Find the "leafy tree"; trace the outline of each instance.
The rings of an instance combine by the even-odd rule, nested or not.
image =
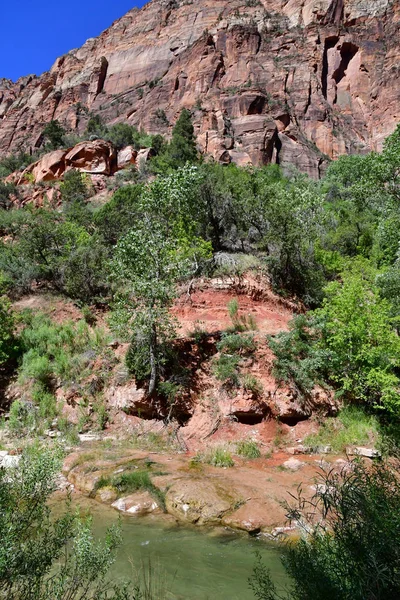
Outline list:
[[[400,547],[398,541],[400,526],[400,485],[398,475],[390,464],[379,463],[371,467],[361,462],[353,461],[350,468],[338,473],[333,470],[322,475],[318,483],[316,495],[310,501],[302,496],[301,489],[296,507],[288,507],[288,516],[302,526],[303,535],[298,542],[288,542],[282,546],[282,562],[290,578],[289,590],[284,594],[277,591],[270,574],[259,558],[250,583],[257,600],[353,600],[396,600],[400,593]]]
[[[124,330],[128,322],[133,332],[133,345],[141,355],[147,356],[150,396],[156,391],[160,368],[163,358],[161,350],[164,344],[174,336],[174,325],[168,310],[175,296],[177,282],[197,272],[200,261],[209,256],[209,246],[196,236],[195,225],[191,216],[193,212],[193,192],[198,176],[197,169],[185,168],[166,178],[157,180],[146,188],[141,196],[138,211],[138,217],[128,232],[117,244],[112,269],[115,277],[122,287],[122,291],[118,293],[114,314],[114,325]],[[141,359],[133,362],[141,365],[145,362]]]
[[[117,242],[130,228],[139,215],[140,199],[143,192],[143,186],[139,185],[129,185],[121,188],[114,193],[110,201],[103,206],[94,216],[94,221],[98,231],[107,246],[114,246]]]
[[[48,141],[52,148],[56,149],[64,146],[64,137],[66,133],[65,129],[63,128],[57,120],[52,120],[44,127],[43,134],[44,138]]]
[[[347,401],[360,403],[396,416],[400,415],[400,399],[398,371],[400,364],[400,340],[392,324],[390,303],[382,298],[375,283],[375,271],[367,261],[351,262],[348,269],[341,274],[342,280],[330,283],[325,290],[326,296],[321,307],[295,321],[290,334],[279,334],[270,344],[277,356],[276,368],[282,379],[296,379],[300,388],[311,387],[317,381],[323,381],[334,386]]]
[[[115,559],[115,552],[120,539],[119,531],[115,528],[109,530],[104,542],[95,542],[90,529],[90,520],[82,521],[67,503],[66,511],[61,517],[53,518],[48,503],[51,495],[56,489],[56,478],[60,468],[60,453],[53,450],[41,450],[29,447],[23,454],[18,467],[0,470],[0,533],[2,541],[0,549],[0,598],[10,600],[112,600],[137,600],[141,597],[140,590],[134,586],[128,592],[128,586],[109,582],[108,572]]]

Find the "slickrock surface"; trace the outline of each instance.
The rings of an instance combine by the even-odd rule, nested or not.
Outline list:
[[[183,106],[192,110],[199,148],[221,162],[235,161],[240,164],[277,162],[285,167],[292,164],[316,178],[325,170],[327,157],[334,158],[346,152],[361,152],[381,148],[384,138],[394,130],[399,117],[400,80],[398,76],[400,48],[398,41],[400,10],[400,0],[196,0],[153,0],[141,10],[133,9],[99,36],[57,60],[51,70],[41,76],[27,76],[16,81],[0,80],[0,157],[26,147],[39,147],[44,124],[56,118],[69,130],[83,133],[91,112],[100,114],[106,123],[125,121],[151,132],[168,134]]]

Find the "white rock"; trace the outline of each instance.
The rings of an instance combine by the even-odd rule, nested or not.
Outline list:
[[[351,455],[360,456],[372,459],[374,458],[378,458],[381,456],[380,452],[373,448],[357,447],[353,449],[347,449],[347,454]]]
[[[126,503],[124,498],[120,498],[111,505],[114,508],[122,512],[126,512]]]
[[[78,434],[79,436],[80,442],[84,442],[97,441],[101,439],[101,437],[99,434],[93,433],[87,433],[83,434]]]
[[[21,459],[21,455],[7,455],[5,456],[4,456],[1,462],[1,466],[4,468],[8,469],[9,468],[13,468],[17,467]]]
[[[304,466],[304,463],[294,458],[291,458],[284,462],[283,465],[285,468],[293,471],[297,471]]]

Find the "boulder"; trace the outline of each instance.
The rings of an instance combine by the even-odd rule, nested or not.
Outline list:
[[[189,523],[202,525],[219,523],[224,515],[233,509],[236,500],[231,496],[231,492],[218,484],[206,479],[181,479],[173,483],[172,487],[166,492],[166,504],[167,512],[171,514],[180,520]]]
[[[105,394],[109,406],[117,410],[126,412],[127,414],[136,415],[146,418],[152,418],[157,412],[154,407],[150,398],[146,398],[146,390],[137,388],[135,381],[131,381],[125,385],[112,387],[107,390]]]
[[[346,451],[348,455],[359,456],[372,459],[376,458],[380,458],[381,456],[380,452],[373,448],[360,447],[357,447],[353,448],[348,448]]]
[[[68,151],[62,150],[57,150],[43,156],[37,163],[36,162],[31,170],[32,174],[36,183],[39,183],[45,181],[53,181],[61,178],[65,171],[65,157]]]
[[[157,503],[148,492],[144,491],[143,492],[139,492],[117,500],[111,505],[116,509],[127,514],[141,516],[152,513],[159,508]]]
[[[94,174],[113,175],[117,169],[117,154],[115,148],[111,143],[104,140],[99,139],[92,141],[85,141],[78,144],[66,154],[65,159],[66,170],[75,169],[85,173]]]
[[[297,459],[293,458],[290,458],[284,462],[282,466],[286,469],[290,470],[291,471],[297,471],[301,469],[304,465],[305,463],[302,462]]]
[[[136,164],[136,160],[139,153],[131,146],[127,146],[118,152],[118,170],[123,169]]]

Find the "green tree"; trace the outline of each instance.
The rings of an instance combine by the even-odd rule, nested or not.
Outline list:
[[[11,309],[11,305],[9,300],[5,295],[0,295],[0,369],[4,367],[8,362],[16,357],[18,350],[18,342],[15,333],[15,319]]]
[[[321,307],[294,321],[291,332],[277,335],[270,343],[277,357],[275,366],[278,376],[286,380],[295,379],[301,389],[312,386],[316,382],[324,381],[336,388],[346,401],[359,403],[395,416],[400,415],[400,399],[398,371],[400,364],[400,339],[394,329],[390,303],[380,295],[375,279],[376,271],[366,260],[359,260],[348,263],[348,268],[341,273],[341,280],[330,283],[325,290],[325,298]]]
[[[169,144],[165,146],[164,151],[153,161],[155,170],[159,172],[165,172],[171,169],[176,169],[185,165],[187,162],[192,163],[197,161],[198,155],[194,133],[194,129],[191,118],[191,114],[187,109],[183,109],[173,129],[172,138]]]
[[[115,528],[109,530],[104,542],[96,542],[91,532],[90,521],[81,519],[67,504],[65,513],[59,518],[52,517],[48,502],[56,487],[56,479],[61,466],[59,451],[29,448],[23,452],[19,465],[8,469],[0,469],[0,534],[2,542],[0,548],[0,598],[6,600],[137,600],[141,597],[140,590],[131,585],[129,594],[127,585],[113,584],[108,577],[108,572],[115,559],[115,552],[120,540],[119,530]]]
[[[114,246],[121,237],[131,228],[133,223],[139,216],[140,200],[143,190],[143,186],[139,185],[128,185],[121,188],[114,193],[110,201],[95,213],[94,220],[96,227],[107,246]]]
[[[158,179],[146,188],[141,196],[138,217],[130,230],[117,244],[112,269],[114,276],[123,289],[117,295],[114,314],[114,326],[125,330],[128,323],[133,333],[133,344],[136,352],[147,358],[139,361],[142,366],[144,361],[148,366],[149,386],[149,394],[153,395],[157,387],[160,365],[163,359],[161,349],[175,334],[173,321],[169,313],[169,309],[176,294],[176,282],[197,273],[201,260],[209,256],[209,245],[197,238],[195,224],[192,218],[195,186],[198,179],[197,169],[187,167],[164,179]]]
[[[332,470],[323,474],[318,483],[316,496],[309,501],[300,494],[296,506],[288,507],[288,516],[301,527],[303,534],[298,542],[289,542],[282,545],[282,562],[290,578],[287,593],[279,593],[272,581],[270,574],[259,559],[250,583],[257,600],[397,600],[400,595],[400,546],[398,540],[400,529],[400,485],[398,475],[392,465],[383,463],[370,466],[354,460],[348,469],[338,472]]]
[[[103,122],[99,114],[92,114],[88,122],[87,127],[85,132],[86,136],[93,138],[103,138],[107,135],[108,131],[107,126]]]
[[[66,133],[65,129],[63,128],[57,120],[52,120],[44,127],[43,134],[44,138],[48,141],[52,148],[56,149],[64,146],[64,137]]]

